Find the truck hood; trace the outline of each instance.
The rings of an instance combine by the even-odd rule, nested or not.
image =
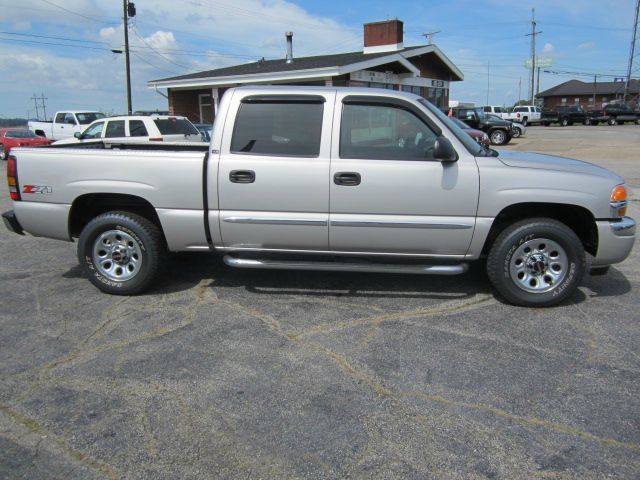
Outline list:
[[[544,154],[531,152],[524,152],[508,150],[498,150],[499,155],[498,159],[504,164],[511,167],[551,170],[592,175],[609,178],[615,181],[623,181],[618,175],[602,167],[586,162],[565,157]]]

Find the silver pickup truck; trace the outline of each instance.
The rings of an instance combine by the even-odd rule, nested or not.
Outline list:
[[[210,144],[204,151],[188,151],[178,145],[108,146],[101,143],[74,148],[15,149],[8,162],[8,179],[14,209],[3,214],[6,225],[14,232],[78,242],[78,258],[89,279],[102,291],[114,294],[140,293],[157,277],[166,251],[220,252],[228,266],[246,268],[381,272],[454,275],[465,272],[470,261],[486,258],[488,278],[500,294],[512,304],[549,307],[572,295],[589,265],[593,272],[605,273],[608,266],[626,259],[635,241],[635,222],[626,216],[627,191],[622,179],[608,170],[580,161],[538,154],[490,150],[480,146],[429,102],[413,94],[372,89],[292,87],[242,87],[227,91],[219,106]]]

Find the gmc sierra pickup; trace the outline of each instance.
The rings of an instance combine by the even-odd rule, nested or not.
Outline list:
[[[105,146],[99,141],[91,148],[16,148],[9,157],[7,174],[14,209],[2,215],[11,231],[78,242],[78,258],[89,279],[102,291],[115,294],[136,294],[149,286],[158,274],[166,251],[220,252],[228,266],[246,268],[412,273],[453,275],[465,272],[470,261],[485,257],[489,280],[503,297],[517,305],[551,306],[567,298],[575,290],[587,268],[586,252],[591,255],[590,267],[603,274],[607,266],[625,260],[635,241],[635,221],[625,216],[628,195],[623,180],[614,173],[586,162],[532,153],[495,151],[479,145],[429,102],[413,94],[374,89],[294,87],[244,87],[227,90],[220,104],[207,152],[188,151],[177,145]]]

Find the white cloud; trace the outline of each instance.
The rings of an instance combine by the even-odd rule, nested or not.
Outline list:
[[[545,43],[544,47],[543,48],[543,53],[550,53],[554,51],[554,46],[550,43]]]
[[[594,49],[596,45],[595,42],[592,41],[588,42],[580,43],[577,48],[581,50],[589,50]]]

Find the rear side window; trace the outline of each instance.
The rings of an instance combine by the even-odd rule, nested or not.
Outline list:
[[[520,112],[527,112],[528,110],[524,107],[515,107],[513,111],[517,113]]]
[[[242,103],[238,112],[231,141],[231,152],[235,153],[264,155],[317,157],[320,151],[323,111],[324,105],[320,103],[314,103],[292,102],[288,103],[266,102],[257,102],[253,103]]]
[[[489,106],[485,106],[484,108],[484,112],[487,113],[491,113],[491,107]]]
[[[105,135],[106,138],[125,137],[126,136],[125,131],[125,120],[119,120],[117,121],[112,121],[108,122]]]
[[[167,119],[155,119],[154,122],[162,135],[199,135],[198,131],[188,120],[175,118],[172,117]]]
[[[143,121],[139,120],[131,120],[129,124],[130,134],[131,137],[145,137],[149,135]]]

